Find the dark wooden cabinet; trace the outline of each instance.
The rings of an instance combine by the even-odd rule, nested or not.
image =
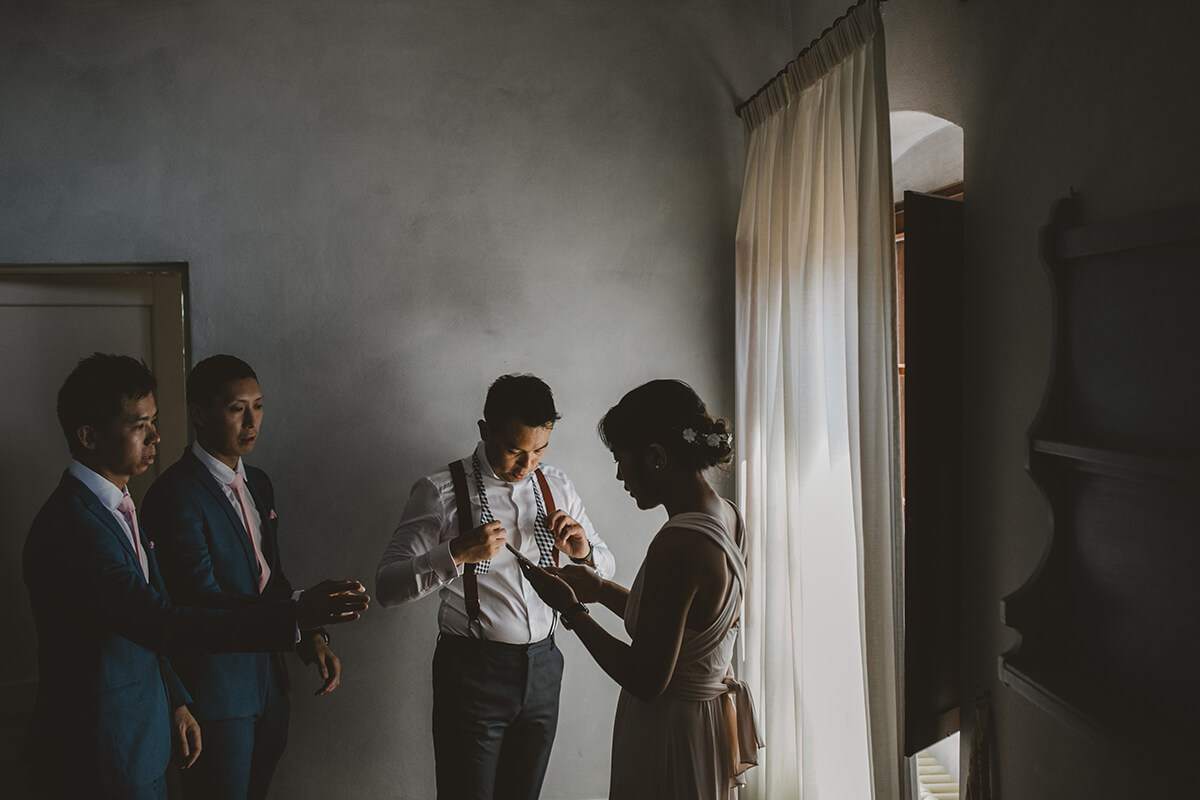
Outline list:
[[[1018,644],[999,658],[1000,680],[1074,728],[1153,756],[1154,770],[1175,769],[1193,757],[1200,706],[1200,373],[1200,205],[1135,218],[1083,224],[1079,199],[1060,200],[1042,234],[1040,246],[1053,297],[1053,356],[1043,404],[1028,433],[1028,471],[1048,502],[1052,525],[1043,558],[1028,582],[1001,602],[1004,622],[1021,634]]]

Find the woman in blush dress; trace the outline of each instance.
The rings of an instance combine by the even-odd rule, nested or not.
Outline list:
[[[543,599],[560,613],[563,626],[574,631],[598,663],[622,688],[614,725],[609,800],[714,800],[732,797],[743,770],[757,763],[758,741],[749,691],[732,676],[731,662],[738,630],[746,570],[745,533],[739,509],[716,494],[703,471],[732,462],[732,437],[726,420],[712,418],[696,393],[682,381],[656,379],[631,391],[602,418],[598,432],[617,462],[616,475],[643,511],[665,505],[669,518],[651,541],[644,562],[628,590],[579,565],[545,570],[526,565],[525,574]],[[612,636],[588,615],[585,603],[600,602],[623,619],[630,645]]]

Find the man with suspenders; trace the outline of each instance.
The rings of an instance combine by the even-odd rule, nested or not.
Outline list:
[[[557,617],[524,579],[516,557],[506,545],[541,566],[555,565],[561,552],[571,563],[592,565],[603,578],[612,577],[616,565],[609,549],[595,532],[573,484],[560,469],[539,465],[558,415],[550,388],[533,375],[504,375],[490,386],[479,428],[481,441],[472,454],[416,482],[377,572],[376,594],[384,606],[400,605],[440,589],[439,634],[435,655],[433,727],[439,800],[494,797],[498,800],[534,800],[540,792],[556,730],[563,659],[552,638]]]

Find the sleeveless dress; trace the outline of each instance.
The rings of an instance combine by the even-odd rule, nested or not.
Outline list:
[[[728,504],[736,521],[736,530],[729,530],[725,521],[703,513],[689,512],[671,517],[664,527],[682,528],[702,534],[724,549],[733,577],[725,603],[713,624],[701,633],[685,629],[675,669],[667,689],[659,698],[647,703],[622,690],[618,704],[614,726],[609,800],[723,800],[734,797],[733,788],[741,783],[740,773],[757,762],[758,737],[748,687],[732,678],[731,663],[737,636],[746,567],[744,526],[735,506]],[[645,571],[644,564],[631,586],[624,619],[627,633],[632,637],[636,627]]]

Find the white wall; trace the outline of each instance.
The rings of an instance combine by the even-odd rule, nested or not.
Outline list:
[[[716,412],[732,416],[733,241],[742,171],[742,128],[731,109],[791,57],[786,4],[764,0],[631,2],[326,0],[57,2],[0,0],[0,261],[186,261],[190,266],[193,353],[236,352],[257,367],[267,398],[266,430],[252,461],[270,472],[276,484],[286,569],[296,585],[339,574],[369,582],[412,481],[471,449],[486,385],[504,371],[534,371],[554,386],[563,414],[547,460],[566,468],[583,491],[592,517],[619,557],[619,578],[629,580],[662,513],[639,514],[613,479],[611,460],[592,433],[596,420],[624,391],[651,377],[679,376],[692,382]],[[272,795],[299,799],[349,790],[362,797],[428,798],[433,788],[429,687],[436,598],[400,610],[373,609],[360,624],[334,632],[334,647],[346,664],[343,686],[330,698],[311,698],[319,679],[298,672],[291,740]],[[615,689],[569,636],[562,722],[545,793],[548,799],[604,796]],[[165,442],[162,449],[172,460],[185,443]],[[46,431],[47,446],[60,446],[58,431]]]

